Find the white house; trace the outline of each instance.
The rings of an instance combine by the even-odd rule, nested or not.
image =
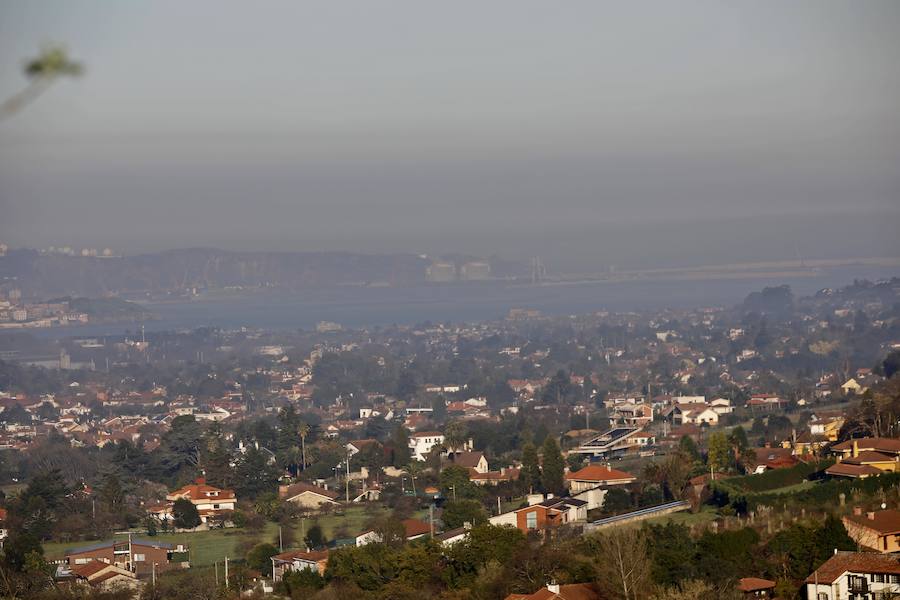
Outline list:
[[[425,432],[418,432],[411,435],[409,441],[409,447],[412,457],[419,461],[424,461],[429,452],[436,446],[442,445],[446,439],[442,433],[434,431],[427,431]]]
[[[806,600],[853,600],[867,598],[888,598],[900,593],[900,560],[895,556],[888,554],[853,552],[837,552],[824,563],[806,579]]]

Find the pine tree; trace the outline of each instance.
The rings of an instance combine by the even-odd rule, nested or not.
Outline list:
[[[523,448],[522,459],[522,467],[520,473],[519,480],[525,489],[530,491],[541,487],[541,474],[537,451],[533,443],[527,442]]]
[[[556,494],[564,492],[564,475],[565,467],[564,460],[561,454],[559,446],[554,436],[547,436],[542,447],[542,459],[543,457],[541,480],[543,491]]]

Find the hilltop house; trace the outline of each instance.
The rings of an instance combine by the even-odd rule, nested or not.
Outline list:
[[[173,520],[172,508],[176,500],[183,499],[191,501],[197,509],[202,523],[206,524],[210,517],[228,516],[236,507],[236,496],[232,490],[222,489],[206,484],[205,478],[196,478],[195,484],[189,484],[166,495],[166,503],[150,508],[149,512],[162,521]]]
[[[155,569],[157,573],[172,569],[189,567],[187,559],[180,560],[187,552],[184,547],[156,541],[129,538],[125,540],[111,540],[70,549],[65,552],[65,561],[70,570],[97,561],[115,566],[126,571],[140,575],[149,574]]]
[[[613,469],[608,464],[605,466],[593,464],[585,467],[575,472],[566,473],[565,477],[566,483],[571,493],[575,494],[584,491],[601,486],[611,486],[626,485],[636,481],[636,477],[625,472]]]
[[[279,497],[283,500],[291,503],[303,508],[312,509],[319,509],[327,505],[338,505],[339,494],[331,490],[323,488],[302,482],[299,482],[288,485],[279,485]]]
[[[323,575],[327,566],[329,551],[305,551],[295,550],[277,554],[272,557],[273,575],[274,582],[280,581],[286,573],[307,570],[316,572],[320,575]]]
[[[842,520],[849,536],[857,542],[860,546],[883,553],[894,552],[900,552],[900,510],[890,509],[863,513],[861,507],[854,507],[853,514],[844,516]]]
[[[806,600],[844,600],[887,597],[900,592],[900,560],[897,556],[867,552],[837,552],[806,578]]]
[[[409,447],[411,455],[415,460],[424,461],[426,457],[435,446],[439,446],[443,444],[445,439],[442,433],[434,431],[425,431],[412,434],[409,439]]]
[[[885,472],[894,472],[900,470],[900,440],[888,438],[861,438],[846,441],[831,447],[831,451],[837,455],[837,462],[826,469],[825,473],[833,477],[862,478],[879,475]]]

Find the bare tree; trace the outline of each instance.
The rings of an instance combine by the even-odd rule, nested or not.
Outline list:
[[[83,70],[82,65],[69,59],[64,48],[57,46],[49,46],[42,49],[37,57],[26,62],[24,66],[24,73],[30,82],[25,88],[0,104],[0,120],[10,116],[38,97],[60,78],[66,76],[79,76]]]
[[[742,596],[733,583],[729,582],[715,585],[701,580],[688,580],[671,587],[657,589],[650,598],[650,600],[740,600]]]
[[[616,527],[597,535],[597,554],[595,558],[595,568],[598,586],[606,593],[607,597],[622,600],[637,600],[645,594],[649,586],[651,563],[648,552],[646,535],[639,529],[631,527]]]

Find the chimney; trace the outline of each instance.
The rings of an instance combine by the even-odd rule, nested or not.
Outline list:
[[[284,498],[287,494],[287,493],[289,486],[287,485],[283,485],[283,484],[278,486],[278,494],[280,498]]]
[[[862,514],[862,508],[858,506],[855,506],[853,509],[853,515],[857,516],[861,516]]]
[[[858,455],[859,450],[858,449],[858,443],[854,438],[852,445],[852,457],[856,458]]]
[[[552,582],[554,583],[551,583],[546,586],[548,591],[553,594],[559,594],[560,589],[560,585],[558,583]]]
[[[197,477],[196,480],[195,479],[197,485],[205,485],[206,481],[205,477],[201,476],[199,477]]]
[[[875,512],[871,511],[868,511],[866,515],[869,520],[874,520],[875,518]]]

